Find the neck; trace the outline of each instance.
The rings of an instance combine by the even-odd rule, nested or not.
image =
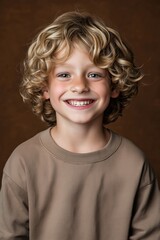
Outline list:
[[[59,146],[69,151],[79,153],[83,153],[95,151],[102,149],[105,146],[109,139],[109,132],[103,127],[102,122],[92,124],[91,123],[87,124],[68,124],[68,127],[65,123],[65,125],[59,123],[52,129],[51,133],[54,140]]]

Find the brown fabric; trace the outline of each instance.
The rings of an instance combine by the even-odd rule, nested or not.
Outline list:
[[[116,134],[111,131],[111,137],[109,143],[101,150],[95,152],[80,154],[68,152],[56,145],[50,134],[50,129],[47,129],[16,148],[7,162],[4,169],[0,199],[0,240],[19,239],[44,240],[139,240],[143,239],[148,240],[160,240],[160,195],[156,179],[153,172],[141,151],[132,143],[128,140]]]

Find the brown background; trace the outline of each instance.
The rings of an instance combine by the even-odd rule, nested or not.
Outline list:
[[[20,66],[25,56],[26,51],[31,40],[41,29],[52,21],[54,17],[66,11],[79,10],[89,11],[103,18],[108,25],[118,30],[131,47],[135,53],[136,61],[139,65],[143,65],[143,71],[146,75],[143,80],[143,84],[140,89],[139,94],[125,111],[124,116],[115,123],[110,126],[114,130],[131,139],[144,150],[150,160],[160,182],[160,146],[159,142],[160,126],[160,68],[159,64],[160,48],[160,33],[159,29],[160,19],[160,0],[154,0],[86,0],[76,1],[72,0],[46,0],[42,1],[38,0],[0,0],[0,102],[1,106],[0,117],[0,131],[1,135],[0,140],[0,177],[1,179],[2,170],[6,161],[13,150],[18,144],[29,138],[47,126],[34,116],[28,107],[22,103],[21,97],[19,96],[18,87],[21,77],[20,70]]]

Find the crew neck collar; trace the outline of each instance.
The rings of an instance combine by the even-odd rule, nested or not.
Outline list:
[[[51,128],[48,128],[48,129],[42,132],[41,132],[40,136],[41,142],[44,148],[48,150],[53,156],[53,157],[58,159],[62,161],[74,164],[88,164],[102,161],[106,160],[112,155],[116,152],[119,147],[121,143],[121,136],[118,135],[113,132],[112,130],[108,129],[110,133],[110,138],[106,145],[101,149],[97,151],[85,153],[75,153],[64,149],[55,143],[55,142],[51,135]]]

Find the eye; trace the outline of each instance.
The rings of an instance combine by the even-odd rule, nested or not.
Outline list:
[[[65,72],[61,73],[58,73],[57,76],[59,78],[70,78],[71,76],[69,73]]]
[[[96,73],[92,72],[88,74],[89,79],[90,78],[96,79],[100,79],[104,76],[100,73]]]

